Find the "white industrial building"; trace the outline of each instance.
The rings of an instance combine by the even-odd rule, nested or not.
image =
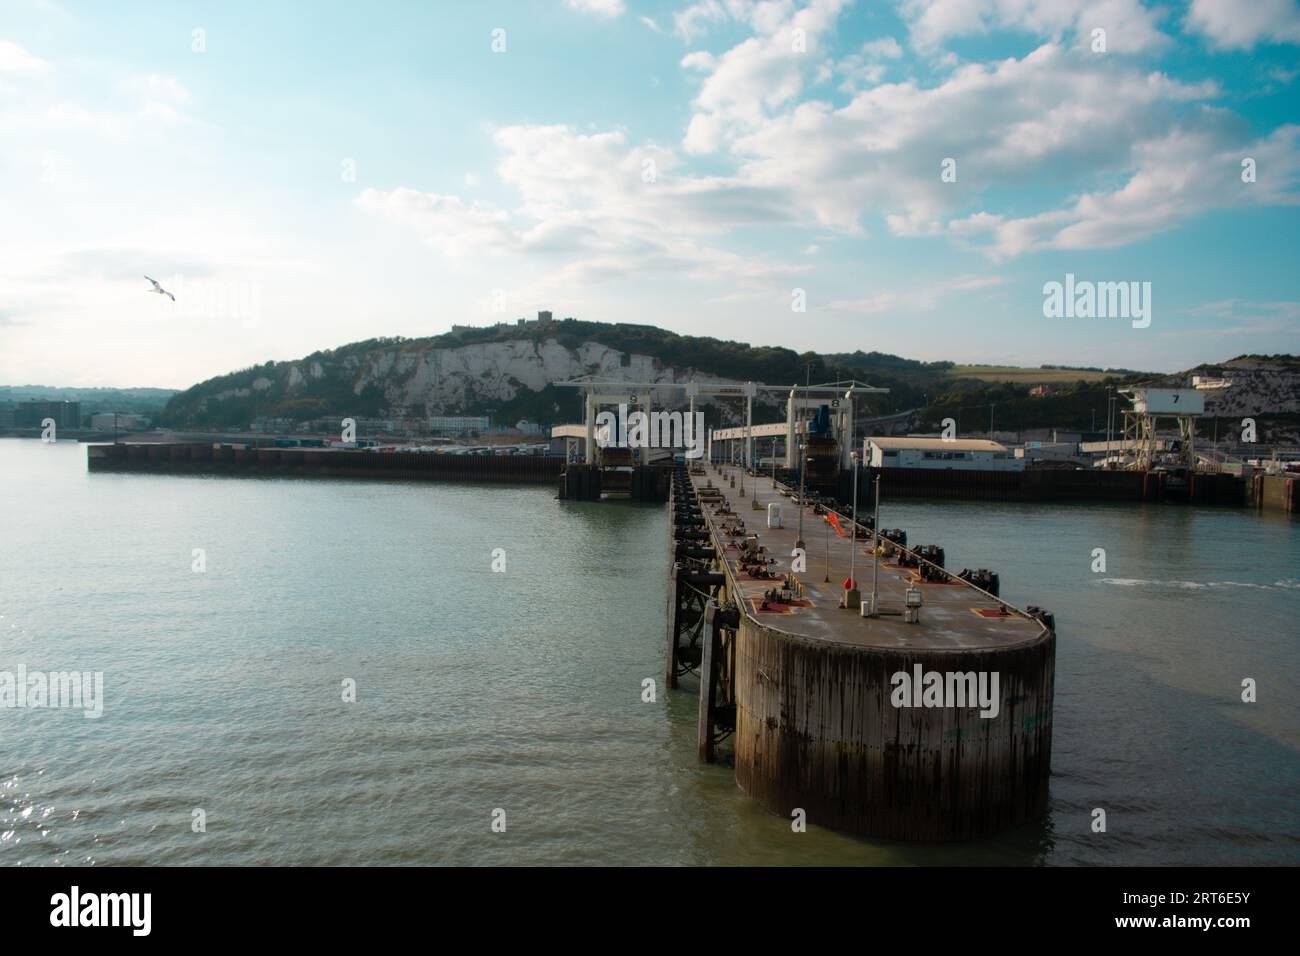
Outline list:
[[[1071,461],[1076,459],[1083,460],[1080,456],[1078,442],[1052,442],[1030,441],[1023,446],[1014,449],[1015,457],[1029,461]]]
[[[452,435],[464,435],[474,432],[482,433],[488,431],[491,422],[487,416],[464,416],[430,415],[427,420],[427,426],[431,432]]]
[[[1015,471],[1024,470],[1025,461],[1014,456],[1006,446],[990,440],[953,439],[910,437],[871,437],[864,440],[864,462],[868,467],[883,468],[914,468]]]

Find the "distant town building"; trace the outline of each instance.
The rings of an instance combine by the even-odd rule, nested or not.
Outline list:
[[[473,432],[486,432],[490,426],[490,419],[486,416],[428,416],[428,426],[431,432],[452,435],[463,435]]]
[[[541,434],[544,430],[542,426],[534,421],[523,419],[516,423],[515,429],[526,434]]]
[[[1015,457],[1029,461],[1062,461],[1074,459],[1080,455],[1078,442],[1047,442],[1033,441],[1025,444],[1025,446],[1014,450]]]
[[[929,468],[936,469],[1017,471],[1024,469],[1024,461],[1015,457],[1004,444],[988,440],[982,440],[909,437],[871,437],[864,440],[864,462],[871,467]]]
[[[148,423],[147,417],[141,414],[127,413],[102,412],[90,415],[90,428],[97,431],[120,430],[135,430],[147,427]]]
[[[41,428],[45,418],[53,419],[57,428],[75,430],[81,428],[80,402],[30,400],[16,404],[14,412],[14,428]]]
[[[1049,384],[1041,384],[1029,390],[1029,397],[1034,398],[1041,398],[1050,397],[1053,393],[1053,387]]]
[[[284,432],[294,430],[296,423],[294,419],[278,417],[262,417],[253,420],[250,424],[250,431],[262,434]]]

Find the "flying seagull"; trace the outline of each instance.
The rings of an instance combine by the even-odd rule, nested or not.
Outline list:
[[[152,284],[153,287],[150,291],[154,293],[166,295],[174,301],[175,301],[175,297],[173,294],[162,288],[158,281],[147,276],[143,276]]]

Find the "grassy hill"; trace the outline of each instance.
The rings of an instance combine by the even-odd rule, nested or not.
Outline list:
[[[378,338],[317,352],[292,362],[269,362],[205,381],[172,397],[163,414],[163,423],[177,427],[245,427],[256,416],[303,420],[332,416],[419,416],[429,414],[486,414],[502,424],[528,417],[545,425],[578,420],[580,413],[575,391],[555,386],[555,382],[585,374],[629,380],[670,381],[721,379],[774,384],[858,380],[890,389],[889,394],[873,398],[870,411],[881,414],[917,409],[921,427],[937,428],[944,417],[959,418],[963,431],[986,428],[991,404],[997,430],[1055,427],[1083,431],[1105,422],[1107,397],[1113,387],[1151,379],[1152,375],[1125,369],[1046,367],[1034,369],[918,361],[881,352],[817,353],[681,334],[646,325],[572,320],[466,328],[426,338]],[[785,412],[779,400],[756,408],[757,422],[777,421]],[[1030,389],[1045,383],[1054,387],[1049,397],[1030,397]],[[725,409],[716,403],[706,414],[718,422]],[[1294,362],[1290,357],[1271,357],[1267,361]]]
[[[984,365],[955,365],[948,371],[949,377],[956,379],[971,379],[986,382],[1007,382],[1024,384],[1031,387],[1042,384],[1056,385],[1081,381],[1090,383],[1101,382],[1116,376],[1144,376],[1148,374],[1126,369],[1077,368],[1062,366],[1042,366],[1038,368]]]

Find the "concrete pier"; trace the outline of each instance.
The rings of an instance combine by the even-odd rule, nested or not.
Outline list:
[[[87,446],[87,469],[97,472],[150,472],[204,474],[278,476],[554,484],[564,468],[564,459],[540,456],[466,455],[350,449],[280,448],[236,448],[208,443],[120,443]]]
[[[726,579],[711,595],[716,608],[735,611],[734,630],[718,633],[707,613],[699,640],[701,694],[722,704],[732,703],[734,729],[735,774],[739,787],[783,817],[802,808],[809,823],[881,837],[916,840],[953,840],[977,837],[1040,818],[1045,813],[1050,769],[1055,638],[1050,615],[1035,616],[956,578],[924,581],[917,567],[900,566],[899,559],[915,561],[915,551],[899,547],[878,567],[880,617],[862,617],[858,609],[840,607],[853,548],[858,591],[866,602],[871,592],[874,557],[870,538],[853,542],[850,521],[837,517],[838,531],[808,507],[802,517],[806,570],[794,573],[797,599],[789,604],[763,600],[791,571],[799,521],[797,504],[772,479],[711,468],[689,477],[690,490],[674,498],[674,529],[703,528],[717,557],[710,565]],[[939,706],[924,706],[919,688],[899,707],[903,674],[912,680],[918,674],[938,674],[946,687],[964,690],[983,675],[992,714],[983,717],[978,701],[939,696]],[[741,556],[756,546],[776,579],[758,578],[741,567]],[[781,507],[782,528],[766,527],[767,505]],[[717,674],[711,662],[734,657],[733,674]],[[919,604],[916,623],[905,622],[909,593]],[[756,533],[757,541],[747,546],[745,535]],[[732,534],[742,520],[745,534]]]

